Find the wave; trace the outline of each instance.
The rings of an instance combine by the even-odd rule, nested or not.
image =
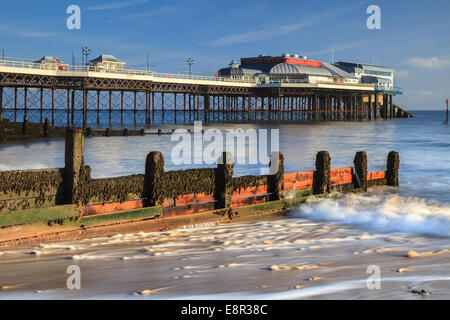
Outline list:
[[[414,197],[405,197],[395,194],[386,194],[386,191],[381,192],[374,192],[363,194],[337,194],[333,195],[329,198],[318,201],[313,200],[301,205],[293,211],[293,215],[312,220],[326,220],[344,224],[353,225],[384,232],[400,232],[404,233],[429,235],[443,237],[450,237],[450,206],[436,201],[432,201]]]

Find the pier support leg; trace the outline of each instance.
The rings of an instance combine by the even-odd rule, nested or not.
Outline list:
[[[112,123],[112,91],[109,91],[109,127],[111,127]]]
[[[379,104],[379,96],[376,92],[375,95],[375,102],[374,115],[374,119],[376,120],[378,116]]]
[[[313,194],[317,195],[329,193],[330,189],[331,164],[330,154],[326,151],[322,151],[317,154],[315,166],[316,166],[316,171],[314,172],[313,185]]]
[[[18,109],[17,108],[18,98],[17,91],[17,87],[15,87],[14,90],[14,122],[17,122],[17,113]]]
[[[367,175],[368,171],[367,166],[368,165],[367,156],[366,152],[357,152],[354,159],[354,168],[355,170],[353,178],[353,184],[355,189],[359,189],[360,187],[363,191],[367,191]]]
[[[387,161],[387,169],[386,173],[387,185],[395,187],[399,186],[399,168],[400,162],[399,153],[393,151],[389,153]]]
[[[76,204],[79,200],[79,193],[81,188],[84,165],[84,137],[81,129],[77,128],[75,129],[71,128],[66,130],[65,151],[64,185],[64,204]]]
[[[0,122],[4,121],[3,120],[3,87],[0,87]]]
[[[55,126],[55,89],[53,86],[52,91],[52,113],[51,118],[52,116],[51,125],[54,126]]]
[[[233,173],[234,167],[232,154],[224,151],[222,155],[218,160],[218,164],[216,170],[216,178],[215,176],[216,185],[215,189],[216,209],[222,209],[231,207],[231,202],[233,190]]]
[[[393,101],[393,97],[391,94],[389,97],[389,103],[390,117],[391,119],[394,118],[394,112]]]
[[[67,89],[67,118],[66,116],[67,124],[67,128],[71,127],[70,126],[70,108],[71,100],[70,102],[71,98],[70,89]]]
[[[24,116],[28,117],[28,89],[26,88],[24,88]]]
[[[40,88],[40,123],[43,123],[43,97],[44,93],[43,88]]]
[[[100,124],[100,90],[97,90],[97,124]]]
[[[282,200],[284,197],[284,155],[280,152],[272,152],[271,157],[270,170],[278,170],[269,176],[269,186],[271,194],[270,199],[271,201]]]
[[[205,95],[203,96],[204,102],[204,121],[206,123],[208,123],[209,119],[210,103],[210,97],[209,95]]]
[[[164,158],[161,152],[150,152],[146,159],[145,171],[144,186],[144,196],[147,200],[146,201],[146,206],[153,206],[162,205],[162,201],[163,201],[161,192],[164,188],[162,184],[163,180],[164,172]]]

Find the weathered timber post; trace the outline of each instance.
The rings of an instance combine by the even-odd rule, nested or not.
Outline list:
[[[331,164],[330,154],[326,151],[321,151],[317,153],[315,165],[317,170],[314,172],[313,185],[313,194],[317,195],[329,193],[330,189]]]
[[[368,171],[367,167],[368,165],[367,156],[366,152],[357,152],[354,159],[354,166],[355,172],[353,178],[353,184],[355,189],[357,189],[361,188],[363,191],[367,191],[367,177]]]
[[[218,159],[218,163],[217,167],[215,171],[215,191],[216,209],[222,209],[231,207],[231,202],[233,190],[233,172],[234,168],[233,159],[231,153],[223,152],[222,157]]]
[[[84,138],[82,129],[78,128],[69,128],[66,130],[65,151],[64,185],[64,204],[75,204],[79,201],[78,195],[80,188],[84,188],[81,184],[82,180],[84,165]]]
[[[386,173],[387,185],[396,187],[399,186],[399,168],[400,162],[399,153],[393,151],[389,153],[387,161],[387,169]]]
[[[25,115],[23,119],[22,128],[22,133],[23,135],[27,135],[28,133],[28,116]]]
[[[284,155],[280,152],[272,152],[271,157],[270,170],[277,170],[276,173],[269,176],[269,192],[271,193],[270,198],[271,201],[280,200],[284,199]]]
[[[49,136],[49,132],[50,122],[48,118],[45,118],[44,124],[43,127],[43,131],[44,137],[48,137]]]
[[[145,171],[144,186],[144,198],[146,198],[146,206],[155,206],[162,205],[163,200],[162,197],[162,191],[164,188],[163,182],[164,172],[164,158],[161,152],[150,152],[146,159]]]

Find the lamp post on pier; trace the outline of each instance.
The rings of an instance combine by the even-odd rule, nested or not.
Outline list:
[[[192,73],[191,71],[191,67],[194,63],[194,60],[192,58],[188,58],[186,62],[188,64],[189,68],[189,75],[193,74]]]
[[[91,53],[91,48],[90,50],[87,46],[83,46],[82,48],[83,64],[88,65],[88,57]]]

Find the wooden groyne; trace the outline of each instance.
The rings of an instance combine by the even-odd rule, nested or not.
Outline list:
[[[84,137],[81,129],[67,129],[64,169],[20,170],[0,172],[0,239],[0,243],[7,245],[24,242],[28,239],[39,241],[58,238],[75,238],[111,234],[124,231],[132,232],[134,222],[138,231],[152,231],[208,222],[229,222],[248,217],[282,213],[288,208],[306,200],[310,196],[325,196],[332,192],[364,192],[369,187],[379,185],[398,186],[399,156],[395,151],[388,155],[386,171],[367,172],[367,156],[365,152],[357,152],[352,167],[332,169],[330,155],[327,151],[318,152],[314,171],[286,173],[284,169],[284,157],[278,152],[278,170],[272,175],[233,177],[234,165],[229,162],[230,154],[223,154],[224,161],[215,168],[195,169],[165,172],[164,167],[164,156],[159,152],[149,152],[145,165],[145,173],[113,178],[91,179],[91,167],[84,165]],[[15,226],[36,225],[42,226],[36,234],[25,237],[23,228],[15,230]]]

